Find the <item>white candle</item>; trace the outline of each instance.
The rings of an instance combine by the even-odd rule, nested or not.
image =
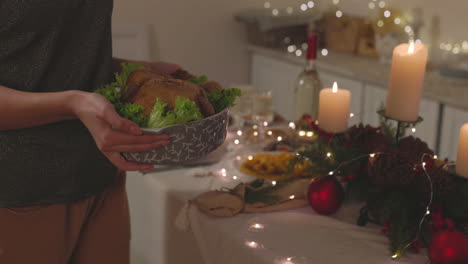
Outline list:
[[[401,44],[394,49],[393,57],[390,76],[388,92],[386,102],[386,115],[391,118],[397,120],[411,122],[416,121],[419,117],[419,113],[420,101],[426,68],[428,54],[428,50],[424,44],[418,43],[419,44],[412,43],[408,44]]]
[[[348,121],[350,114],[350,106],[351,94],[349,90],[338,89],[337,83],[335,82],[332,88],[325,89],[321,90],[319,98],[319,110],[318,119],[320,128],[328,132],[333,133],[340,133],[346,131],[348,128]]]
[[[458,152],[456,164],[456,170],[457,174],[466,178],[468,178],[468,123],[462,126],[460,130],[459,142],[458,147]]]

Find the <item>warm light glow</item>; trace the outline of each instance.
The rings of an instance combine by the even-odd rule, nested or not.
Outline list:
[[[300,7],[300,8],[302,11],[306,11],[308,8],[306,4],[302,4]]]
[[[238,145],[239,143],[240,145],[240,142],[237,138],[235,141],[234,139],[234,144]]]
[[[387,18],[389,18],[391,15],[391,11],[387,10],[384,12],[384,16]]]
[[[401,24],[401,19],[399,18],[395,18],[394,21],[394,23],[398,25]]]
[[[291,195],[289,198],[292,200],[295,199],[295,195]]]
[[[332,154],[329,152],[325,155],[328,157],[331,157]]]
[[[242,159],[241,156],[236,156],[236,160],[240,161]]]
[[[258,126],[257,125],[253,125],[252,129],[253,128],[254,129],[258,129]]]
[[[416,131],[416,128],[412,128],[412,132],[415,133],[416,133],[417,129]]]
[[[284,139],[280,136],[278,136],[277,139],[278,142],[280,142]]]
[[[330,176],[334,175],[334,173],[335,172],[331,171],[329,173]]]
[[[264,225],[257,223],[255,225],[254,223],[251,227],[251,228],[256,229],[264,229]]]
[[[405,32],[407,33],[411,33],[413,31],[411,27],[412,26],[405,26]]]
[[[304,131],[299,131],[299,136],[305,136],[306,134],[306,132]]]
[[[323,56],[327,56],[329,53],[327,49],[322,49],[321,53]]]
[[[369,156],[372,158],[373,158],[377,155],[375,153],[371,153]]]
[[[224,174],[228,171],[224,168],[222,168],[221,171],[221,173],[225,173]]]
[[[289,126],[291,129],[295,129],[295,127],[296,127],[294,122],[290,122],[289,125]]]
[[[272,12],[273,17],[274,16],[278,16],[279,14],[279,10],[277,9],[273,9]]]
[[[275,186],[276,186],[277,182],[276,181],[272,181],[272,185]]]
[[[236,180],[239,178],[237,176],[233,176],[233,179]]]
[[[267,127],[269,124],[269,123],[265,121],[264,123],[263,121],[263,126]]]
[[[289,53],[293,53],[296,49],[296,46],[295,45],[292,45],[288,46],[288,51]]]
[[[315,134],[311,131],[307,132],[307,137],[311,137]]]
[[[423,162],[422,165],[424,168],[426,166],[426,162]]]
[[[259,246],[259,244],[258,243],[254,241],[249,241],[251,242],[246,242],[246,245],[251,248],[258,248]]]
[[[242,136],[243,132],[240,130],[238,130],[237,133],[238,136]]]
[[[253,134],[255,137],[259,135],[260,134],[256,131],[254,131]]]
[[[350,113],[350,118],[352,118],[356,115],[354,113]]]
[[[333,93],[337,93],[338,91],[338,86],[337,82],[334,82],[332,90]]]
[[[413,54],[415,49],[415,44],[414,42],[410,42],[409,46],[408,51],[409,54]]]
[[[337,11],[336,12],[336,16],[337,18],[341,18],[343,16],[343,12],[339,10]]]
[[[429,208],[426,212],[426,215],[430,215],[430,211]]]
[[[296,53],[297,58],[298,57],[302,56],[302,50],[298,50],[300,49],[296,50],[295,55]]]
[[[253,160],[253,156],[248,156],[248,160]]]
[[[435,159],[438,159],[438,156],[436,155],[435,154],[433,158]]]
[[[392,259],[397,259],[398,258],[398,254],[394,254],[392,257]]]
[[[309,1],[307,4],[308,8],[313,8],[315,5],[316,4],[312,1]]]

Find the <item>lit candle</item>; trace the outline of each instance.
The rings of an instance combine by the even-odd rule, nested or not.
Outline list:
[[[395,120],[411,122],[416,121],[419,117],[419,113],[420,101],[426,68],[428,54],[428,50],[424,44],[418,43],[411,43],[409,44],[401,44],[394,49],[391,71],[390,75],[389,86],[386,102],[386,115]]]
[[[460,130],[459,142],[458,147],[458,152],[456,164],[456,170],[457,174],[466,178],[468,178],[468,123],[464,124]]]
[[[348,128],[348,121],[350,114],[350,106],[351,94],[349,90],[338,89],[337,83],[335,82],[332,88],[324,89],[320,92],[319,101],[319,112],[318,119],[320,128],[328,132],[335,133],[340,133],[346,131]]]

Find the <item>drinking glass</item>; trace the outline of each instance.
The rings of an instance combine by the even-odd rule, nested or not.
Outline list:
[[[241,90],[242,94],[236,101],[236,105],[229,110],[233,119],[233,125],[232,127],[236,130],[242,130],[245,124],[246,117],[252,114],[252,95],[253,87],[249,84],[235,84],[230,86],[237,88]]]
[[[263,125],[265,122],[270,123],[274,120],[273,106],[272,99],[272,91],[263,91],[261,92],[255,92],[252,97],[252,117],[253,121],[259,125]]]
[[[253,93],[252,98],[252,120],[258,127],[259,140],[258,143],[263,146],[265,139],[265,134],[266,128],[269,124],[273,122],[274,118],[273,106],[272,99],[272,91],[263,91],[261,92],[257,92]]]

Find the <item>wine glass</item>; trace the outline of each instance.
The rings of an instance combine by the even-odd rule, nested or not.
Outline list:
[[[235,84],[230,86],[240,89],[242,94],[236,101],[236,105],[229,110],[233,119],[233,127],[236,131],[238,130],[242,130],[245,124],[245,118],[252,114],[252,96],[253,86],[249,84]]]
[[[265,137],[265,129],[269,124],[273,122],[274,118],[273,105],[273,97],[271,91],[262,91],[253,93],[252,98],[252,120],[258,127],[260,139],[259,137],[259,144],[263,144]]]

